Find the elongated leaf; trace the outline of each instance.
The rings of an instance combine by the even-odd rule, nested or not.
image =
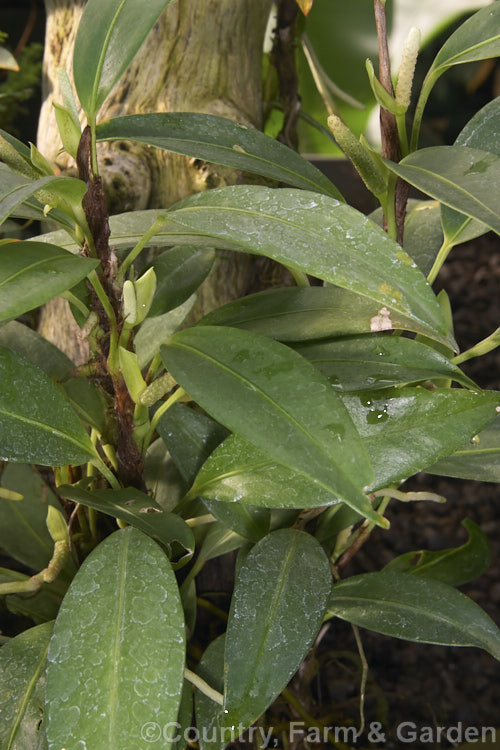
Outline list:
[[[466,519],[462,523],[469,535],[467,542],[459,547],[437,551],[422,550],[408,552],[393,559],[384,568],[384,572],[406,572],[441,581],[452,586],[459,586],[480,576],[489,566],[491,559],[491,551],[488,539],[480,527],[470,520]]]
[[[496,392],[473,393],[456,389],[440,389],[431,392],[421,388],[399,388],[342,396],[343,400],[358,430],[376,475],[373,489],[385,487],[393,482],[405,479],[433,462],[436,456],[452,453],[466,434],[471,437],[479,431],[480,427],[494,419],[499,397]],[[276,457],[263,445],[259,449],[236,434],[230,437],[213,452],[199,473],[189,495],[213,498],[219,501],[247,503],[256,506],[288,508],[317,507],[336,504],[340,498],[339,494],[316,484],[308,477],[276,462]],[[497,430],[495,459],[498,463],[499,443]],[[496,481],[500,481],[500,469],[496,466]],[[349,504],[359,514],[359,507]],[[428,471],[436,471],[433,465]],[[452,459],[444,459],[444,464]]]
[[[256,542],[268,533],[270,528],[270,514],[267,508],[255,507],[245,504],[234,503],[230,505],[213,499],[203,498],[204,504],[209,512],[228,527],[240,535],[253,542]]]
[[[0,345],[22,356],[44,371],[47,375],[57,380],[67,379],[74,369],[74,363],[59,349],[32,329],[16,321],[11,321],[0,329]]]
[[[287,266],[309,273],[333,284],[365,296],[392,311],[411,317],[430,330],[433,337],[444,335],[442,316],[434,296],[423,275],[406,253],[378,227],[356,210],[327,196],[290,189],[275,190],[256,186],[237,186],[208,191],[181,201],[168,212],[169,221],[163,231],[178,237],[182,227],[194,236],[202,237],[205,243],[270,257]]]
[[[103,433],[106,427],[106,401],[101,391],[83,378],[72,378],[61,385],[62,389],[66,396],[85,423],[98,429],[100,433]]]
[[[88,491],[82,487],[70,485],[61,485],[59,490],[64,497],[125,521],[166,546],[169,551],[174,541],[182,546],[185,553],[177,563],[177,567],[181,567],[189,561],[194,551],[194,539],[192,531],[180,517],[165,510],[148,495],[133,488],[119,490],[109,489]]]
[[[17,492],[23,496],[23,500],[13,501],[0,499],[0,545],[10,556],[37,571],[44,569],[50,561],[54,548],[54,544],[46,526],[47,510],[49,504],[61,511],[63,509],[56,497],[31,466],[21,464],[9,463],[4,467],[1,477],[1,487]]]
[[[268,454],[237,435],[231,435],[212,453],[199,472],[189,494],[193,497],[198,496],[223,502],[269,508],[298,508],[319,507],[339,503],[339,497],[318,485],[302,474],[275,462]]]
[[[54,623],[48,622],[30,629],[15,637],[0,649],[0,702],[2,706],[2,720],[0,724],[0,748],[7,750],[25,750],[29,748],[36,750],[42,750],[47,747],[42,726],[45,681],[44,674],[48,647]]]
[[[288,683],[303,659],[321,624],[331,589],[331,571],[326,555],[317,541],[306,533],[292,529],[282,529],[272,533],[259,542],[250,552],[240,569],[233,596],[226,634],[225,663],[224,721],[226,726],[249,726],[259,717]]]
[[[174,152],[254,173],[295,187],[316,191],[343,200],[338,190],[319,170],[298,154],[277,141],[252,128],[221,117],[195,113],[159,113],[157,114],[135,115],[116,118],[99,125],[97,129],[97,140],[134,140]]]
[[[334,388],[343,391],[373,390],[438,378],[448,378],[474,389],[475,384],[448,359],[434,349],[411,339],[389,336],[382,334],[373,334],[326,341],[296,344],[293,348],[311,362],[325,375]]]
[[[500,157],[500,97],[498,97],[480,110],[467,124],[456,139],[455,144],[483,150],[494,154]],[[443,231],[449,243],[456,244],[476,238],[487,231],[486,227],[467,217],[454,211],[446,206],[442,206],[441,212]]]
[[[90,122],[94,121],[99,108],[131,62],[164,9],[172,0],[151,0],[146,4],[137,0],[108,0],[104,3],[100,0],[89,0],[79,26],[74,48],[73,63],[73,71],[75,86],[78,96]],[[96,17],[100,21],[96,25]]]
[[[486,59],[500,55],[500,7],[494,2],[476,13],[459,27],[447,40],[437,55],[431,67],[431,72],[440,74],[453,65]]]
[[[304,474],[324,488],[336,493],[361,513],[380,523],[362,489],[372,478],[372,473],[356,432],[339,398],[316,369],[293,351],[279,343],[247,331],[206,326],[186,330],[175,335],[161,351],[166,366],[175,378],[206,411],[230,429],[264,450],[287,467]]]
[[[185,750],[187,743],[186,739],[189,735],[189,731],[192,725],[193,709],[193,692],[191,683],[184,679],[179,710],[177,720],[177,726],[172,727],[172,731],[171,735],[173,738],[178,737],[178,739],[168,746],[168,750]],[[169,738],[165,728],[163,736]]]
[[[95,450],[83,425],[66,399],[46,374],[23,358],[0,346],[0,459],[45,465],[82,464],[95,457]]]
[[[157,544],[137,530],[129,527],[113,534],[97,547],[84,562],[67,593],[56,621],[49,649],[46,679],[47,735],[50,747],[69,747],[84,743],[90,746],[103,743],[111,750],[120,750],[129,747],[145,750],[150,746],[143,730],[153,721],[161,727],[177,719],[183,681],[185,641],[183,613],[175,577],[166,556]]]
[[[144,479],[148,490],[159,506],[168,511],[173,510],[181,500],[186,491],[186,485],[167,449],[162,439],[160,437],[149,446],[144,463]]]
[[[195,705],[196,725],[200,733],[200,744],[201,750],[222,750],[226,746],[221,728],[224,717],[222,706],[212,700],[196,688],[195,693]],[[198,665],[196,672],[206,682],[218,692],[223,693],[224,687],[224,664],[225,634],[222,634],[207,647]]]
[[[386,391],[365,392],[361,394],[344,395],[343,400],[360,435],[376,476],[376,487],[380,488],[411,475],[435,462],[437,457],[449,455],[495,418],[500,400],[500,393],[492,391],[475,392],[446,388],[429,391],[423,388],[399,388]]]
[[[158,433],[164,442],[184,479],[189,483],[193,482],[199,470],[210,454],[228,435],[228,431],[216,422],[205,415],[200,414],[181,404],[174,404],[160,420],[157,427]]]
[[[423,333],[427,329],[411,317],[397,313],[379,315],[380,308],[378,304],[360,295],[338,287],[329,286],[274,289],[256,293],[227,304],[209,313],[200,321],[198,325],[225,325],[251,330],[284,341],[298,341],[348,335],[358,333],[368,333],[373,329],[400,329]]]
[[[407,156],[399,164],[383,159],[390,169],[409,183],[446,205],[484,224],[500,234],[500,156],[474,148],[454,145],[433,147],[422,149]]]
[[[16,317],[27,311],[39,306],[70,288],[88,275],[98,264],[97,260],[77,257],[56,246],[33,242],[19,241],[3,245],[0,251],[0,320]]]
[[[439,581],[405,573],[376,572],[351,577],[334,585],[329,606],[330,613],[355,624],[388,635],[413,641],[458,646],[475,646],[484,649],[500,660],[500,631],[492,620],[470,599],[450,586]]]
[[[407,206],[404,228],[404,249],[427,277],[443,241],[443,232],[441,224],[441,212],[442,208],[438,201],[426,201],[410,199]],[[380,207],[370,214],[370,218],[380,226],[383,226],[383,211]]]
[[[30,180],[26,177],[12,172],[4,165],[0,165],[0,225],[14,212],[17,207],[38,192],[42,190],[55,196],[60,200],[69,204],[79,204],[87,190],[86,184],[79,179],[67,177],[48,176],[35,180]]]
[[[213,266],[215,258],[215,252],[210,249],[182,246],[173,248],[157,257],[153,265],[157,280],[156,291],[147,317],[151,318],[166,313],[184,303],[197,289],[210,272]]]
[[[491,482],[500,482],[500,415],[489,425],[452,454],[426,469],[426,473]]]

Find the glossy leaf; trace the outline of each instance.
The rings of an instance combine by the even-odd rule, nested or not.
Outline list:
[[[315,368],[290,349],[279,343],[247,331],[205,326],[185,330],[173,336],[168,345],[161,349],[165,365],[175,378],[208,413],[230,429],[264,450],[284,465],[307,476],[325,489],[338,494],[362,514],[380,523],[362,489],[372,478],[372,472],[352,423],[339,398]]]
[[[166,556],[157,544],[139,531],[130,527],[116,532],[99,545],[86,559],[76,576],[65,598],[55,624],[49,650],[46,678],[47,738],[51,747],[69,747],[84,743],[88,746],[104,744],[111,749],[130,747],[145,750],[150,747],[142,729],[154,720],[160,727],[177,719],[183,681],[185,644],[183,612],[175,577]]]
[[[195,707],[196,725],[200,733],[200,750],[223,750],[227,743],[222,739],[221,727],[224,719],[223,708],[199,690],[195,689]],[[199,676],[213,688],[223,694],[224,684],[224,663],[225,633],[210,643],[203,654],[196,671]]]
[[[435,462],[438,457],[449,455],[494,419],[500,400],[500,394],[493,391],[476,392],[445,388],[429,391],[423,388],[399,388],[386,391],[365,392],[361,394],[344,395],[343,400],[360,435],[375,472],[377,488],[385,487],[394,482],[408,477]]]
[[[470,599],[452,587],[439,581],[405,573],[376,572],[351,577],[334,585],[329,606],[330,613],[357,625],[387,635],[413,641],[458,646],[475,646],[484,649],[500,660],[500,630],[484,611]]]
[[[276,462],[268,454],[237,435],[230,435],[210,456],[199,472],[189,494],[192,498],[198,496],[223,502],[269,508],[298,508],[319,507],[339,503],[338,496],[321,487],[306,476]]]
[[[431,72],[440,74],[453,65],[486,59],[500,55],[500,7],[493,2],[485,8],[479,11],[461,25],[447,40],[436,56],[431,68]]]
[[[462,523],[469,535],[467,542],[459,547],[437,551],[421,550],[408,552],[393,559],[384,568],[384,572],[395,572],[410,573],[441,581],[451,586],[460,586],[480,576],[489,566],[491,559],[491,551],[488,539],[480,527],[470,520],[466,519]]]
[[[50,561],[54,548],[54,544],[46,526],[47,508],[49,504],[59,510],[63,510],[58,500],[36,471],[30,465],[9,463],[3,467],[1,478],[1,487],[18,492],[24,499],[15,501],[0,498],[0,545],[7,554],[35,571],[43,570]]]
[[[0,347],[0,459],[5,460],[56,466],[67,464],[77,465],[87,462],[95,457],[95,450],[83,425],[69,403],[55,385],[44,372],[23,358],[7,349]]]
[[[455,144],[483,150],[494,154],[500,157],[500,98],[499,96],[476,113],[457,137]],[[442,206],[441,210],[442,224],[447,241],[452,244],[458,244],[475,238],[486,232],[488,228],[465,216],[454,211],[446,206]]]
[[[215,252],[211,249],[181,246],[170,249],[157,257],[153,265],[157,280],[156,290],[151,307],[148,313],[149,318],[161,315],[177,307],[186,301],[198,288],[210,272],[213,266],[215,258]]]
[[[28,178],[10,171],[5,165],[0,165],[0,225],[22,204],[41,190],[70,205],[80,204],[87,189],[85,182],[75,178],[52,176],[46,176],[33,181]],[[37,211],[36,205],[32,210]]]
[[[59,492],[66,498],[93,508],[130,524],[164,545],[170,550],[173,543],[177,543],[183,547],[185,553],[174,567],[181,567],[189,561],[194,551],[194,538],[191,530],[181,518],[164,509],[148,495],[133,488],[116,490],[112,489],[96,490],[90,491],[76,485],[60,485]]]
[[[500,415],[489,425],[452,454],[426,469],[427,473],[460,478],[492,482],[500,482]]]
[[[27,359],[45,372],[48,376],[58,380],[62,380],[68,377],[74,369],[74,363],[58,348],[31,328],[16,321],[11,321],[0,329],[0,346],[7,348]]]
[[[315,167],[297,153],[276,140],[248,126],[220,117],[196,113],[158,113],[142,115],[132,115],[113,119],[97,126],[97,140],[134,140],[173,152],[257,174],[273,180],[299,188],[311,190],[331,196],[339,200],[344,200],[336,187]]]
[[[73,71],[75,86],[78,96],[90,122],[94,121],[98,110],[121,76],[128,67],[164,9],[172,0],[151,0],[146,4],[136,0],[108,0],[104,3],[100,0],[89,0],[81,20],[75,42],[73,60]],[[96,17],[100,21],[96,25]]]
[[[61,387],[66,396],[85,423],[98,429],[101,434],[106,430],[106,401],[101,391],[89,382],[81,378],[72,378],[63,383]]]
[[[7,750],[44,750],[47,746],[44,734],[43,710],[45,681],[44,674],[48,647],[54,623],[48,622],[27,630],[14,638],[0,649],[0,702],[2,706],[2,720],[0,724],[0,748]]]
[[[336,340],[314,341],[294,345],[294,349],[312,363],[324,374],[335,389],[343,391],[356,391],[382,389],[395,385],[401,385],[442,378],[454,380],[470,388],[475,388],[474,384],[455,364],[434,349],[411,339],[389,336],[382,334],[372,334],[353,337],[344,337]]]
[[[144,478],[148,491],[159,505],[164,509],[170,511],[174,509],[182,498],[186,490],[186,485],[178,469],[170,455],[162,439],[158,438],[148,447],[144,462]]]
[[[445,337],[442,318],[436,299],[423,275],[406,253],[382,230],[356,210],[327,196],[290,189],[275,190],[257,186],[237,186],[206,191],[181,201],[168,212],[169,221],[162,232],[171,232],[177,243],[183,228],[192,243],[195,236],[204,243],[265,256],[371,299],[389,311],[409,317],[428,329],[431,337]]]
[[[360,295],[338,287],[298,287],[266,290],[231,302],[209,313],[200,321],[198,325],[225,325],[251,330],[284,341],[298,341],[370,332],[380,318],[379,314],[380,308],[378,304]],[[424,333],[427,329],[412,318],[398,313],[390,313],[387,309],[387,315],[382,317],[383,326],[388,330],[392,328]]]
[[[171,311],[155,318],[146,318],[134,337],[134,346],[139,365],[141,369],[148,365],[154,357],[159,351],[161,345],[167,342],[170,337],[181,325],[193,307],[196,298],[194,295],[178,307]]]
[[[411,199],[408,201],[404,229],[404,249],[425,275],[427,276],[433,265],[435,259],[443,241],[443,232],[441,224],[441,205],[436,201],[427,201]],[[383,211],[380,207],[370,214],[370,218],[380,226],[383,226]]]
[[[500,156],[475,148],[454,145],[425,148],[411,154],[397,164],[386,159],[383,160],[392,171],[414,186],[446,205],[484,224],[491,229],[500,234]]]
[[[240,535],[255,543],[269,532],[270,524],[270,514],[267,508],[256,507],[246,504],[241,504],[236,502],[230,505],[213,499],[203,498],[203,502],[207,509],[215,518]]]
[[[222,441],[229,434],[225,428],[205,415],[199,413],[181,404],[174,404],[160,420],[157,427],[157,431],[167,447],[181,474],[187,483],[192,483],[199,470],[210,454]]]
[[[331,571],[327,557],[318,542],[307,533],[293,529],[281,529],[270,534],[252,548],[240,570],[233,594],[226,635],[225,662],[224,721],[226,726],[249,726],[259,717],[286,686],[301,663],[323,620],[331,589]]]
[[[70,288],[88,275],[98,264],[97,260],[77,257],[56,246],[36,242],[18,241],[3,245],[0,252],[0,320],[16,317],[27,311],[39,306]]]

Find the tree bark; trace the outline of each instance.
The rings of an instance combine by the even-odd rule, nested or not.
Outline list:
[[[102,106],[98,121],[131,113],[188,111],[220,115],[258,128],[262,127],[261,65],[263,40],[272,0],[179,0],[166,9],[130,67]],[[100,167],[110,212],[114,213],[167,206],[192,193],[243,181],[243,175],[233,170],[129,142],[114,142],[98,144]],[[64,67],[72,80],[72,57],[75,37],[84,6],[83,0],[45,0],[47,17],[43,81],[43,100],[38,131],[38,147],[63,173],[76,174],[74,161],[62,149],[51,101],[61,101],[56,68]],[[243,254],[227,254],[221,258],[225,278],[200,291],[199,312],[225,302],[244,293],[254,285],[254,263]],[[51,305],[43,311],[40,323],[41,333],[81,361],[86,353],[79,344],[75,350],[76,332],[62,333],[60,305],[55,313]]]

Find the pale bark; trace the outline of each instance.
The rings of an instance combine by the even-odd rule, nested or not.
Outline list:
[[[263,39],[272,0],[179,0],[167,8],[126,73],[105,102],[99,114],[99,121],[126,114],[152,112],[189,111],[220,115],[258,128],[262,127],[261,84],[261,66]],[[181,198],[198,191],[243,181],[243,176],[233,170],[146,147],[131,142],[99,143],[100,167],[111,213],[170,205]],[[43,88],[44,97],[38,131],[38,148],[65,174],[74,170],[74,161],[64,152],[60,152],[62,146],[55,122],[52,101],[61,101],[56,69],[63,66],[72,78],[72,59],[74,40],[84,4],[81,0],[45,0],[47,17]],[[232,255],[223,259],[227,276],[216,281],[216,286],[201,291],[200,312],[211,307],[243,294],[252,286],[254,274],[252,262],[245,255]],[[40,326],[44,335],[65,348],[63,333],[53,330],[60,320],[60,313],[45,309]],[[82,350],[77,360],[86,358]]]

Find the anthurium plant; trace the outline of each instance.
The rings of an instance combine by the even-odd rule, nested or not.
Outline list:
[[[169,747],[171,726],[191,726],[193,707],[202,748],[221,748],[261,718],[294,676],[324,622],[334,617],[391,636],[421,642],[479,647],[500,659],[500,630],[484,611],[455,588],[481,573],[489,562],[485,533],[467,520],[469,541],[458,549],[404,554],[379,571],[343,578],[343,569],[375,527],[389,530],[388,503],[443,500],[430,493],[405,492],[404,482],[418,471],[500,482],[500,392],[482,390],[459,369],[462,362],[491,350],[500,342],[499,331],[459,354],[446,293],[434,294],[431,284],[453,246],[491,230],[500,233],[500,98],[476,113],[453,145],[418,149],[420,123],[433,85],[452,66],[500,54],[500,2],[484,7],[459,27],[439,50],[419,93],[411,131],[407,116],[420,35],[411,29],[395,89],[385,61],[377,74],[368,60],[367,71],[382,112],[382,154],[354,136],[336,115],[328,119],[333,135],[380,203],[382,216],[366,217],[347,204],[333,183],[297,153],[257,131],[220,117],[186,113],[131,115],[98,123],[99,108],[135,55],[169,0],[88,0],[73,53],[74,87],[63,75],[63,101],[55,103],[62,142],[77,163],[78,177],[60,177],[40,152],[2,131],[0,142],[0,221],[12,216],[52,222],[58,229],[26,241],[0,241],[0,542],[10,556],[35,572],[31,575],[4,568],[0,572],[0,590],[9,608],[37,623],[4,644],[0,651],[2,709],[0,748],[86,749]],[[241,185],[210,190],[165,208],[109,216],[99,171],[98,142],[127,139],[260,175],[275,186]],[[217,308],[189,328],[184,322],[219,250],[264,256],[287,266],[297,285],[259,292]],[[197,618],[196,578],[208,560],[239,550],[226,630],[201,653],[190,645]],[[88,363],[77,368],[62,352],[16,318],[58,296],[66,297],[90,349]],[[374,2],[380,48],[384,52],[384,2]],[[429,200],[407,202],[408,183],[428,194]],[[142,262],[144,248],[161,248],[153,260]],[[82,132],[74,95],[87,115]],[[216,739],[203,739],[202,729],[213,729]]]

